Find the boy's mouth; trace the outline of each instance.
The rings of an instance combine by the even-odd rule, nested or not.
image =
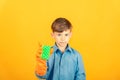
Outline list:
[[[63,44],[66,42],[59,42]]]

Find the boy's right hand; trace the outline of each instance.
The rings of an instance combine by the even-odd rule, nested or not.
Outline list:
[[[42,44],[39,43],[39,47],[37,52],[36,55],[36,63],[37,61],[36,66],[36,70],[35,71],[38,75],[43,76],[46,74],[47,70],[47,65],[46,61],[48,60],[43,59],[40,57],[42,53],[43,48],[42,50]],[[50,56],[53,52],[53,48],[51,48],[50,51]]]
[[[42,59],[40,56],[42,52],[42,46],[43,45],[39,44],[39,48],[36,54],[36,63],[37,61],[36,66],[36,70],[35,71],[38,75],[43,76],[46,74],[47,70],[46,60]]]

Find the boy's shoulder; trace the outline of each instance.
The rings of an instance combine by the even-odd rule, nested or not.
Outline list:
[[[74,48],[70,47],[71,49],[71,53],[75,54],[73,55],[81,56],[81,53],[77,50]]]

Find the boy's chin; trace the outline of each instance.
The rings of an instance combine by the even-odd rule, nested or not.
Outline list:
[[[61,47],[66,47],[68,45],[66,44],[58,44],[60,48]]]

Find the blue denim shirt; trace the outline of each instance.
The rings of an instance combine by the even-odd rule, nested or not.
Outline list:
[[[46,80],[86,80],[86,76],[85,74],[84,67],[81,55],[75,50],[68,45],[64,53],[61,52],[55,44],[54,47],[53,45],[54,50],[53,54],[52,54],[47,62],[47,65],[48,67],[46,75],[42,76],[40,76],[36,74],[37,77],[41,79],[44,78],[46,78]]]

